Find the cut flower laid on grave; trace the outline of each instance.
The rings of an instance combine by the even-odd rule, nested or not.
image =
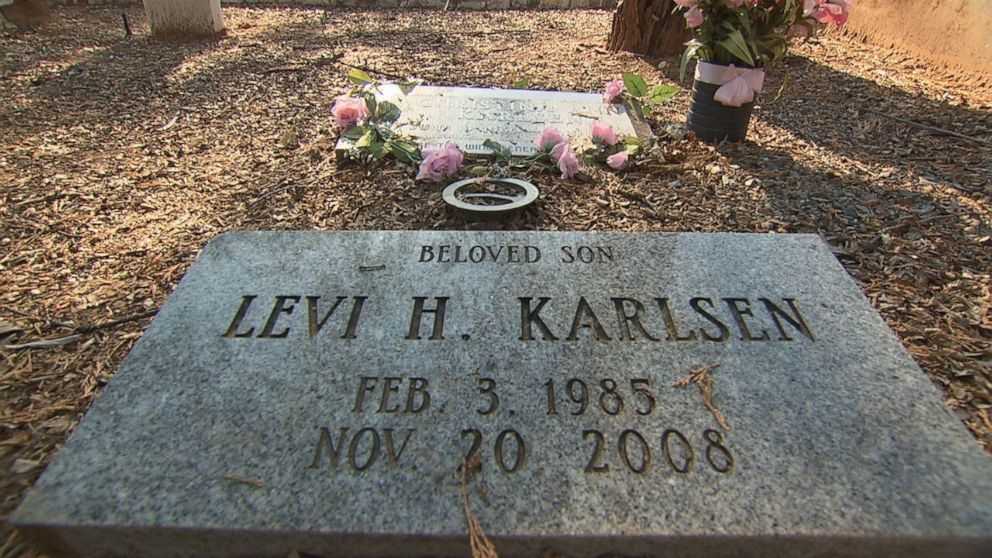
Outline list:
[[[356,126],[371,114],[364,99],[357,97],[340,97],[336,101],[332,108],[332,114],[334,118],[336,126],[341,130],[346,131]]]
[[[680,88],[666,84],[657,84],[650,87],[642,76],[624,71],[622,80],[611,80],[606,84],[603,97],[605,103],[619,103],[623,101],[624,91],[632,98],[642,102],[644,112],[650,114],[656,106],[665,103],[677,94]]]
[[[609,146],[615,146],[619,141],[619,139],[611,125],[598,122],[596,122],[591,125],[591,137],[594,143]]]
[[[422,151],[423,159],[415,180],[426,180],[436,182],[440,182],[446,178],[450,178],[454,176],[461,170],[464,159],[464,155],[456,144],[448,142],[443,148],[437,149],[429,148]]]
[[[552,127],[547,127],[535,137],[534,144],[539,151],[536,155],[537,159],[545,158],[562,172],[561,178],[568,179],[575,177],[578,172],[579,162],[571,143],[569,137]]]
[[[593,146],[582,154],[588,162],[604,164],[615,170],[626,170],[630,163],[630,156],[635,155],[640,151],[641,143],[638,138],[629,136],[622,138],[618,136],[610,125],[595,121],[590,128],[590,136]]]
[[[621,151],[609,156],[606,160],[607,165],[616,170],[625,170],[628,166],[629,160],[628,162],[629,154],[625,151]]]
[[[612,80],[606,84],[606,85],[603,97],[605,102],[610,103],[620,102],[624,89],[624,83],[620,80]]]
[[[413,141],[398,134],[393,129],[393,125],[401,115],[400,108],[394,103],[384,100],[377,100],[376,94],[379,90],[378,86],[368,74],[360,70],[353,70],[348,73],[348,78],[360,86],[358,90],[337,99],[331,110],[335,122],[335,126],[342,130],[341,136],[354,141],[352,152],[356,158],[364,163],[375,161],[391,156],[402,163],[416,165],[421,162],[422,156],[418,147]]]
[[[561,178],[566,179],[571,179],[577,175],[579,167],[579,162],[574,150],[570,142],[563,142],[554,146],[550,153],[551,159],[556,162],[557,166],[562,173]]]

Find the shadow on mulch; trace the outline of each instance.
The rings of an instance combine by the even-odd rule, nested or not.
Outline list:
[[[982,432],[980,420],[992,399],[987,386],[992,379],[980,356],[987,353],[992,332],[985,323],[986,317],[981,302],[987,295],[980,277],[992,267],[992,252],[980,209],[966,205],[946,184],[921,187],[914,176],[927,176],[911,166],[894,171],[906,175],[904,184],[894,186],[891,180],[874,180],[862,173],[833,172],[812,168],[788,151],[770,146],[746,145],[722,148],[721,152],[745,173],[760,176],[768,213],[764,217],[783,224],[781,232],[818,233],[830,243],[836,255],[915,358],[942,389],[952,408],[970,425],[986,448],[992,447],[992,435]],[[861,152],[855,147],[844,155],[862,157],[880,166],[900,165],[897,161],[876,157],[870,145]],[[734,230],[733,214],[724,225]],[[755,216],[747,216],[743,221],[754,223]]]
[[[961,103],[941,102],[877,83],[805,58],[790,57],[779,70],[780,74],[802,74],[802,82],[789,84],[780,99],[766,103],[759,117],[767,123],[789,131],[797,137],[840,155],[865,163],[892,167],[934,181],[945,181],[962,191],[992,199],[992,111],[967,107]],[[973,141],[900,122],[885,115],[959,133],[979,140]],[[841,91],[845,96],[825,98],[817,91]],[[774,91],[767,91],[766,95],[775,95]],[[837,126],[838,119],[845,125]]]

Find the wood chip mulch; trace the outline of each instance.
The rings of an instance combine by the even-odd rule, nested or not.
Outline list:
[[[0,36],[0,404],[0,522],[9,515],[82,416],[206,242],[222,231],[250,229],[467,229],[498,225],[468,224],[444,210],[437,185],[416,184],[408,171],[388,166],[368,170],[334,161],[331,102],[349,86],[343,75],[349,66],[365,67],[380,77],[416,75],[430,84],[507,87],[526,77],[533,89],[597,91],[623,71],[636,71],[654,82],[677,83],[677,60],[648,60],[604,50],[611,14],[605,11],[467,12],[224,8],[229,34],[217,40],[180,42],[150,39],[141,6],[126,8],[136,36],[124,38],[119,9],[53,8],[54,22],[40,31]],[[553,230],[819,232],[986,451],[992,446],[992,90],[965,86],[958,76],[899,53],[835,35],[800,47],[769,79],[746,144],[713,148],[689,139],[666,141],[659,155],[628,174],[589,169],[583,181],[563,181],[548,173],[530,176],[543,190],[538,205],[503,228]],[[684,121],[689,96],[683,92],[650,119],[657,134]],[[21,555],[24,546],[2,530],[0,556]],[[294,132],[300,145],[279,141]]]

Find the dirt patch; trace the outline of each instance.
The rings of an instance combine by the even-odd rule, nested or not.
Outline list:
[[[992,6],[987,0],[859,0],[847,28],[847,32],[873,43],[884,46],[896,46],[926,60],[957,67],[971,73],[975,80],[990,83],[988,74],[992,72]]]

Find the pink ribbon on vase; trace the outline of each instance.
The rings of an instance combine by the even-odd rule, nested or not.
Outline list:
[[[698,60],[695,73],[695,79],[702,82],[720,86],[714,96],[715,100],[726,106],[739,107],[754,100],[754,95],[762,90],[765,74],[762,68],[738,68],[733,65],[725,66]]]

